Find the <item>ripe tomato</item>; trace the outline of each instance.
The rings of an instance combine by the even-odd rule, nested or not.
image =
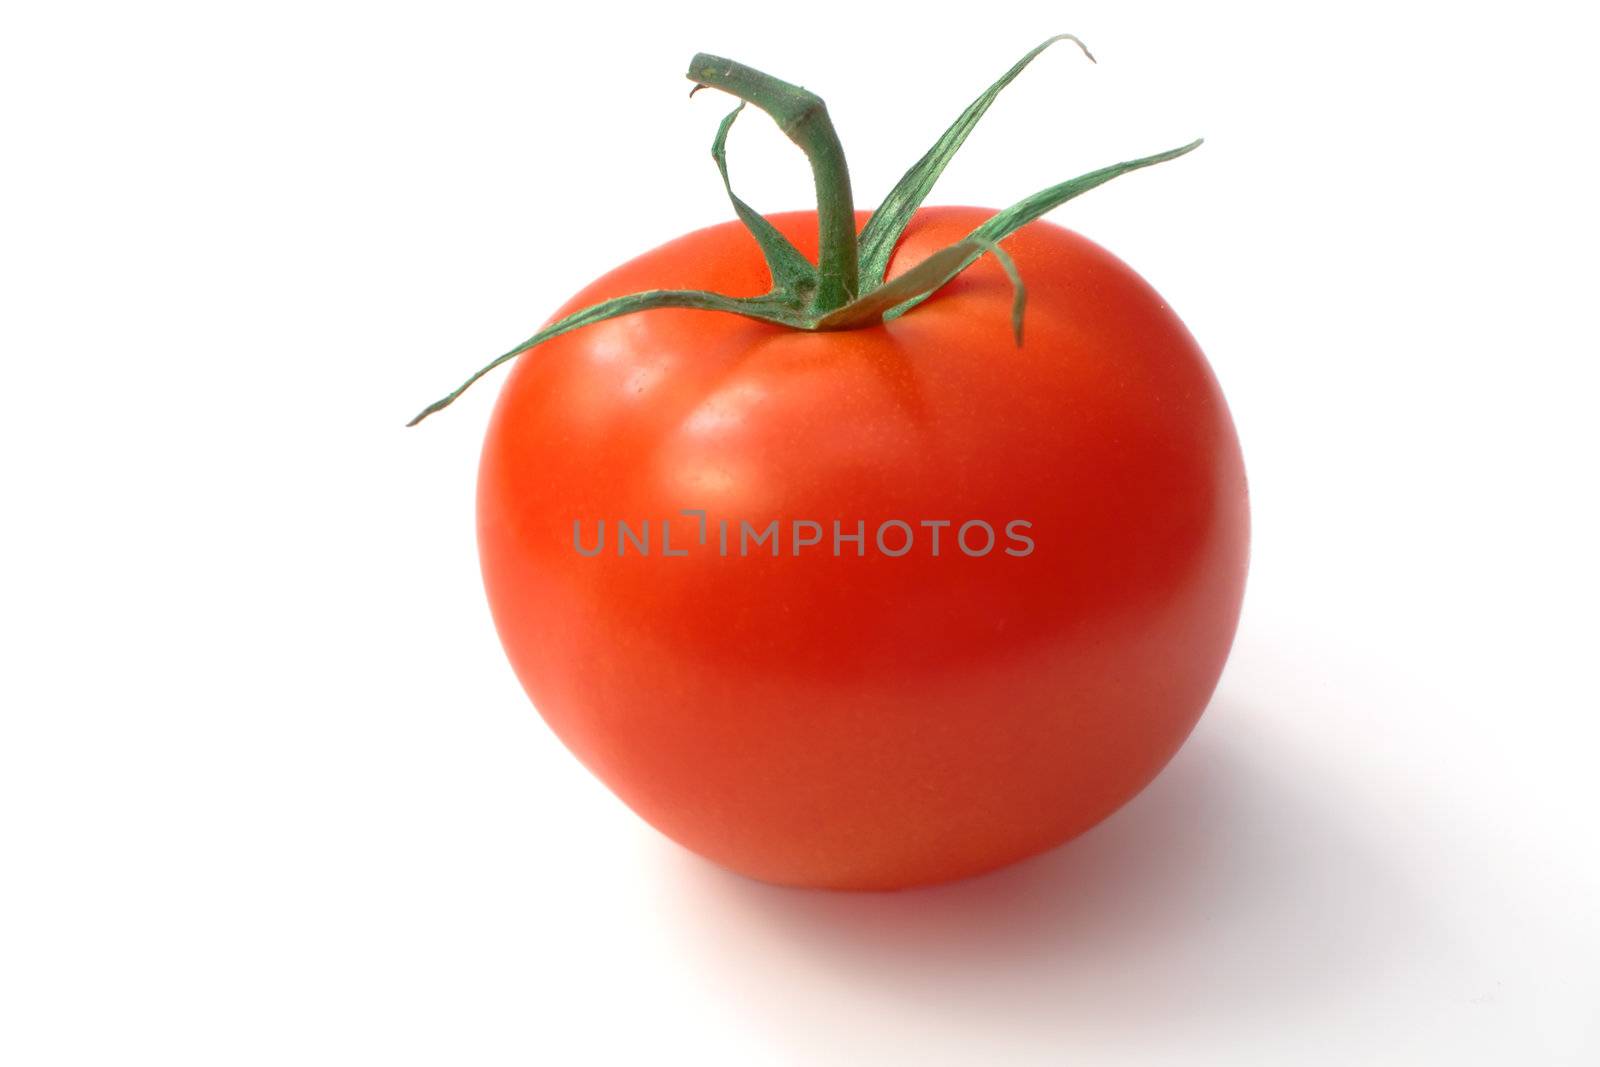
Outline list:
[[[478,525],[484,580],[496,625],[517,675],[552,730],[628,805],[669,837],[727,867],[775,884],[892,889],[975,874],[1052,847],[1092,826],[1137,793],[1178,749],[1212,694],[1235,631],[1247,569],[1248,512],[1242,457],[1222,394],[1196,343],[1159,295],[1118,259],[1079,235],[1036,220],[1005,241],[1029,292],[1025,345],[1011,337],[1012,288],[999,264],[986,256],[908,315],[868,328],[814,333],[702,310],[656,309],[597,323],[552,339],[514,366],[494,409],[479,472]],[[749,233],[733,222],[692,233],[635,259],[581,291],[561,313],[638,290],[679,287],[748,296],[766,291],[767,269]],[[894,252],[890,278],[970,233],[993,213],[971,208],[922,208]],[[810,257],[819,252],[815,212],[771,216],[775,227]],[[589,556],[600,525],[650,526],[649,554],[627,538]],[[739,523],[761,528],[778,519],[781,550],[738,551]],[[817,523],[821,543],[793,551],[794,522]],[[986,554],[979,526],[958,544],[959,527],[981,519],[998,538]],[[726,557],[718,551],[718,520],[731,520],[736,539]],[[866,537],[832,553],[833,523]],[[1032,548],[1005,535],[1016,520]]]

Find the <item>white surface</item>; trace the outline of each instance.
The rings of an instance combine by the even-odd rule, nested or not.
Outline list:
[[[775,5],[703,2],[642,7],[449,4],[14,4],[0,18],[0,307],[5,394],[0,809],[0,1062],[19,1064],[654,1062],[675,1049],[705,1063],[1600,1063],[1595,654],[1596,171],[1591,17],[1582,5],[983,5],[925,22],[823,3],[805,25],[780,25]],[[1257,540],[1244,624],[1217,699],[1188,748],[1139,800],[1074,845],[1001,875],[931,892],[864,898],[776,891],[712,870],[643,827],[570,759],[529,707],[502,659],[478,588],[470,508],[477,447],[494,384],[415,432],[402,421],[599,271],[683,230],[729,216],[706,152],[724,101],[686,95],[681,69],[697,49],[737,56],[825,93],[869,206],[975,93],[1038,39],[1064,29],[1083,35],[1102,64],[1056,49],[1007,91],[934,197],[999,206],[1062,177],[1207,135],[1199,153],[1096,191],[1052,216],[1113,248],[1162,290],[1206,347],[1232,401],[1252,477]],[[763,119],[748,119],[732,138],[735,181],[760,209],[804,205],[804,164]],[[847,38],[830,44],[824,23],[843,10]]]

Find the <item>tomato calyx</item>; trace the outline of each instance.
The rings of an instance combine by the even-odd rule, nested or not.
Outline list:
[[[656,308],[682,308],[731,313],[800,330],[823,331],[869,328],[905,315],[986,254],[995,256],[1013,285],[1012,328],[1017,345],[1022,345],[1026,290],[1014,264],[998,242],[1071,199],[1124,174],[1183,156],[1203,143],[1202,138],[1175,149],[1105,167],[1044,189],[991,216],[963,239],[938,251],[891,281],[885,281],[887,267],[900,238],[947,165],[997,97],[1040,53],[1059,41],[1072,40],[1093,63],[1095,58],[1077,37],[1063,33],[1038,44],[979,96],[900,180],[857,234],[846,158],[824,103],[814,93],[733,61],[700,53],[691,61],[687,77],[695,83],[690,96],[704,88],[717,88],[741,99],[739,105],[721,121],[711,151],[734,211],[760,247],[771,277],[771,290],[758,297],[735,297],[703,290],[649,290],[603,301],[559,319],[473,373],[455,390],[421,410],[407,425],[412,427],[452,403],[486,374],[547,340],[597,322]],[[726,142],[733,123],[748,103],[767,113],[809,159],[816,188],[820,251],[816,265],[733,191],[726,160]]]

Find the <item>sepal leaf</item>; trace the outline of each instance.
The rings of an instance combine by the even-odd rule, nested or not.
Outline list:
[[[769,221],[733,192],[726,159],[726,142],[731,127],[746,104],[742,102],[722,120],[712,146],[712,154],[735,212],[760,246],[771,276],[772,289],[804,294],[815,288],[817,280],[816,270],[801,252]]]
[[[814,327],[819,330],[853,329],[875,324],[903,313],[897,309],[912,303],[919,302],[955,278],[986,252],[994,255],[1013,285],[1012,326],[1016,344],[1021,345],[1026,292],[1020,276],[1010,256],[995,242],[982,237],[970,236],[961,241],[937,251],[907,271],[847,305],[818,319]]]
[[[998,96],[1038,55],[1057,42],[1070,39],[1093,62],[1094,58],[1082,41],[1072,34],[1061,34],[1050,38],[1029,51],[969,106],[924,155],[904,175],[869,219],[860,236],[861,282],[865,290],[882,282],[894,248],[915,213],[964,142]]]
[[[1181,157],[1201,145],[1204,139],[1198,139],[1187,145],[1153,155],[1112,165],[1069,180],[1040,191],[995,214],[971,232],[966,240],[978,242],[956,269],[955,274],[965,269],[983,253],[982,245],[999,241],[1069,200],[1127,173]],[[887,320],[904,314],[919,304],[935,291],[936,287],[919,294],[884,315]],[[950,246],[945,251],[961,247],[964,242]]]
[[[636,312],[661,308],[682,308],[726,312],[796,328],[807,328],[788,300],[772,294],[756,297],[732,297],[708,291],[690,290],[649,290],[607,300],[575,312],[547,326],[521,344],[496,358],[475,372],[453,391],[426,407],[406,425],[412,427],[451,404],[480,379],[499,366],[548,340],[588,325]]]

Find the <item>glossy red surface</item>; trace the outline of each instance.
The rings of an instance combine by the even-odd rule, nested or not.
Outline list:
[[[1050,223],[1034,222],[1005,242],[1028,286],[1025,345],[1015,347],[1009,325],[1011,286],[987,257],[917,309],[880,328],[817,335],[696,310],[654,310],[583,328],[518,358],[503,389],[482,451],[478,532],[487,593],[509,660],[540,712],[567,746],[633,809],[673,839],[723,865],[773,883],[844,888],[894,888],[977,874],[1056,845],[1100,821],[1142,788],[1177,750],[1210,699],[1235,631],[1247,569],[1248,513],[1244,469],[1228,410],[1207,362],[1181,322],[1134,272],[1094,243]],[[755,295],[767,286],[756,245],[732,222],[690,234],[638,258],[581,291],[561,312],[643,288],[688,287]],[[968,207],[922,210],[898,248],[891,275],[963,236],[990,213]],[[779,519],[782,554],[739,554],[739,521],[758,529]],[[955,528],[970,519],[990,522],[998,543],[981,558],[960,551]],[[897,558],[877,550],[873,531],[892,518],[913,527],[913,550]],[[616,521],[651,525],[651,553],[616,554]],[[805,253],[815,254],[814,214],[773,216]],[[832,521],[849,534],[865,523],[865,555],[832,553]],[[790,522],[821,523],[822,543],[792,555]],[[1006,523],[1028,521],[1031,554],[1007,555]],[[588,548],[605,520],[606,551],[591,558],[574,549],[574,520]],[[733,521],[729,557],[718,554],[717,520]],[[949,520],[936,557],[924,521]],[[706,510],[708,545],[683,509]],[[661,520],[671,523],[673,557],[661,554]]]

